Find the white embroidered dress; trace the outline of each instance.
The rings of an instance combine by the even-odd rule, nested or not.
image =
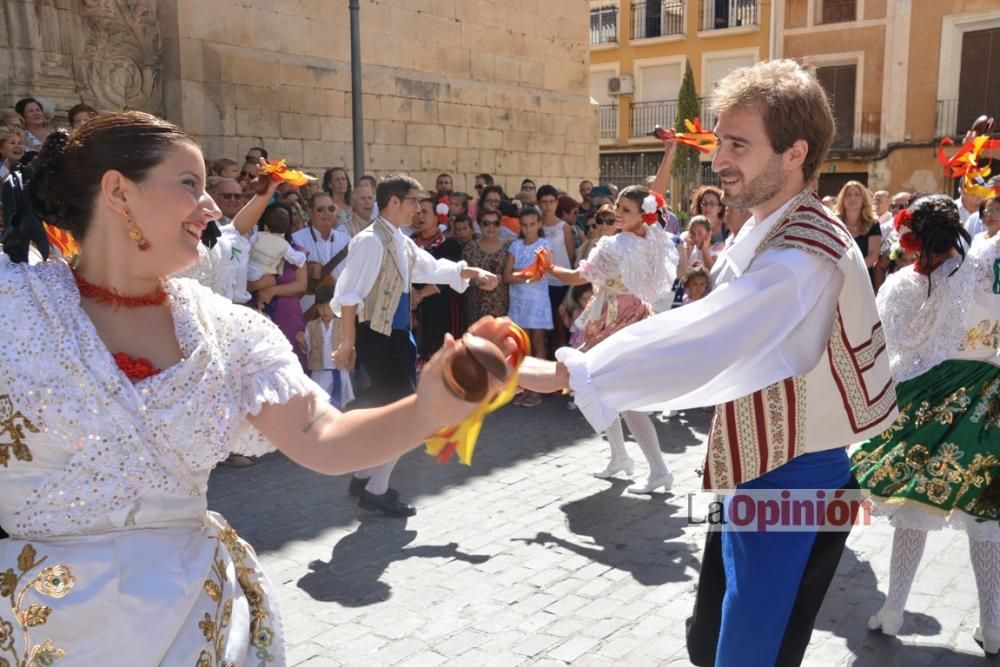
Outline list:
[[[271,323],[251,309],[235,305],[192,280],[174,278],[165,282],[183,361],[134,385],[122,373],[79,304],[79,294],[69,268],[61,262],[19,266],[0,258],[0,301],[5,329],[0,354],[0,523],[12,536],[0,542],[0,595],[11,603],[0,605],[0,658],[14,665],[28,664],[32,654],[80,665],[284,665],[284,648],[272,587],[259,568],[255,554],[217,514],[207,511],[206,492],[210,470],[231,451],[258,456],[274,449],[245,419],[267,403],[281,404],[294,395],[323,392],[305,376],[284,335]]]

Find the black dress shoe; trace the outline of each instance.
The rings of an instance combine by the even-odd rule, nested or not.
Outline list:
[[[356,497],[360,497],[364,491],[368,482],[368,478],[360,478],[352,475],[349,486],[349,495]]]
[[[416,514],[416,508],[409,504],[400,500],[398,491],[390,489],[385,493],[380,495],[371,494],[367,491],[363,491],[360,498],[359,505],[363,509],[375,511],[381,511],[384,515],[394,517],[409,517]]]

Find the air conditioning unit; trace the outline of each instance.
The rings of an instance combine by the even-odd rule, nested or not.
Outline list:
[[[634,91],[634,80],[632,76],[627,75],[612,77],[608,78],[607,93],[610,95],[631,95]]]

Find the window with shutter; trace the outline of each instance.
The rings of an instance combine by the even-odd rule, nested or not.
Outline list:
[[[952,128],[956,136],[963,136],[980,114],[995,115],[1000,111],[1000,27],[986,30],[965,32],[963,36],[959,80],[959,94],[956,127]]]
[[[831,104],[835,122],[836,133],[831,148],[844,150],[852,148],[855,126],[856,64],[821,67],[816,69],[817,78],[826,91]]]
[[[821,0],[822,2],[820,21],[822,24],[842,22],[847,22],[856,20],[856,0]]]

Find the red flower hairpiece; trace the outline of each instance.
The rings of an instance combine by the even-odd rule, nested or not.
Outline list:
[[[650,225],[659,221],[659,210],[665,207],[666,203],[664,197],[660,193],[654,192],[644,198],[641,206],[642,214],[642,219],[645,224]]]
[[[922,241],[913,233],[913,223],[912,214],[909,209],[904,209],[896,215],[894,222],[894,228],[899,235],[899,242],[902,249],[908,253],[920,253],[922,250]]]

